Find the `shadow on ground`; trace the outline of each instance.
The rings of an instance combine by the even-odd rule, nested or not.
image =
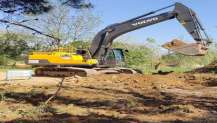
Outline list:
[[[125,92],[120,90],[106,89],[91,87],[86,87],[86,88],[104,91],[108,93],[112,92],[118,94],[126,94],[134,98],[134,105],[129,105],[129,101],[128,98],[120,99],[115,101],[113,100],[97,100],[75,99],[70,97],[58,96],[55,98],[53,103],[62,104],[66,105],[71,104],[82,107],[87,108],[105,109],[109,109],[114,110],[119,112],[123,112],[126,114],[134,114],[132,113],[141,114],[152,114],[165,113],[159,106],[181,105],[185,105],[189,104],[201,109],[204,109],[213,112],[217,112],[217,98],[191,96],[184,99],[180,98],[173,94],[161,92],[161,98],[146,96],[137,92]],[[53,113],[52,117],[47,117],[35,120],[16,119],[8,122],[18,122],[22,123],[29,122],[44,122],[51,123],[70,122],[77,123],[75,122],[81,123],[79,122],[86,123],[135,123],[140,122],[135,119],[119,119],[115,117],[110,117],[92,113],[87,116],[75,116],[68,114],[59,114]],[[51,95],[46,95],[43,93],[25,93],[9,92],[4,94],[4,96],[14,103],[29,103],[35,106],[37,106],[46,101]],[[154,107],[153,110],[148,110],[142,109],[144,110],[139,110],[135,109],[138,105],[148,107]],[[203,119],[199,119],[195,118],[192,122],[203,121]],[[182,121],[167,121],[170,122],[178,122],[182,123]]]
[[[135,120],[129,119],[120,119],[112,117],[109,117],[101,115],[93,114],[93,113],[87,116],[73,116],[69,114],[65,113],[67,114],[60,114],[51,116],[53,117],[48,117],[37,120],[18,119],[16,119],[11,121],[5,122],[8,123],[140,123],[140,122]]]
[[[205,86],[212,87],[217,86],[217,78],[209,78],[209,80],[207,80],[202,84]]]

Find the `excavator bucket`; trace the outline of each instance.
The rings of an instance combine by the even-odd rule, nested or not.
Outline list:
[[[208,49],[208,48],[199,43],[192,43],[188,44],[180,40],[176,39],[175,39],[170,42],[168,42],[163,45],[162,46],[162,47],[172,51],[186,55],[193,56],[200,56],[205,55]]]

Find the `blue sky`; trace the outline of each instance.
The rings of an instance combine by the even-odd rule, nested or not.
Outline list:
[[[101,18],[102,22],[100,26],[99,26],[97,30],[103,29],[104,27],[114,23],[116,23],[127,20],[134,17],[141,15],[150,11],[158,9],[167,6],[176,2],[180,2],[193,9],[197,14],[203,25],[207,31],[211,38],[212,37],[215,41],[217,38],[217,13],[216,15],[217,9],[217,1],[215,0],[90,0],[95,6],[94,12],[96,12]],[[186,31],[178,22],[176,19],[174,19],[158,24],[154,25],[138,30],[128,33],[120,37],[121,38],[125,38],[123,39],[129,38],[131,43],[135,42],[139,44],[144,44],[146,39],[149,37],[154,38],[158,41],[159,44],[162,44],[175,38],[179,38],[183,39],[187,41],[191,41],[193,40],[189,34]],[[170,8],[168,11],[172,10],[174,8]]]

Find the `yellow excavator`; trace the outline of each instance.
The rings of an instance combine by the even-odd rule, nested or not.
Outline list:
[[[28,63],[34,65],[32,64],[36,65],[41,66],[39,65],[46,66],[63,65],[68,66],[66,65],[72,66],[70,65],[76,66],[80,66],[93,67],[97,65],[98,63],[97,59],[92,59],[89,51],[84,49],[78,49],[70,51],[70,49],[64,48],[58,48],[53,51],[47,52],[34,52],[30,53],[28,59]]]
[[[113,40],[119,36],[132,31],[152,25],[169,20],[176,18],[181,24],[193,38],[197,42],[190,44],[182,43],[178,46],[176,40],[165,44],[163,47],[187,55],[193,55],[191,56],[199,55],[203,55],[206,53],[208,45],[211,43],[208,36],[198,19],[195,12],[191,9],[180,3],[175,3],[175,4],[159,9],[131,19],[123,22],[110,25],[105,28],[96,34],[89,49],[78,49],[72,52],[59,51],[45,52],[35,52],[29,53],[28,57],[26,60],[26,64],[38,66],[35,70],[35,75],[46,76],[71,76],[75,75],[86,76],[94,74],[107,73],[138,73],[138,71],[130,68],[120,67],[119,64],[123,65],[125,58],[124,54],[125,50],[117,48],[112,48],[112,44]],[[173,11],[164,12],[159,14],[155,14],[158,12],[169,8],[174,7]]]

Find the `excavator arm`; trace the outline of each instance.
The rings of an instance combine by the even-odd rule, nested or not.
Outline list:
[[[129,20],[125,21],[121,23],[114,24],[109,26],[97,33],[92,42],[90,49],[89,49],[91,54],[93,58],[101,59],[106,56],[107,53],[109,49],[110,49],[114,39],[123,34],[142,28],[162,22],[176,18],[184,27],[187,31],[193,38],[195,41],[203,45],[203,46],[207,46],[210,42],[210,41],[207,35],[199,21],[194,11],[184,5],[180,3],[176,3],[173,5],[171,5],[148,13]],[[172,7],[175,6],[175,9],[172,11],[162,13],[157,15],[152,15],[160,11],[168,8]],[[205,37],[205,38],[202,37],[206,36]]]

